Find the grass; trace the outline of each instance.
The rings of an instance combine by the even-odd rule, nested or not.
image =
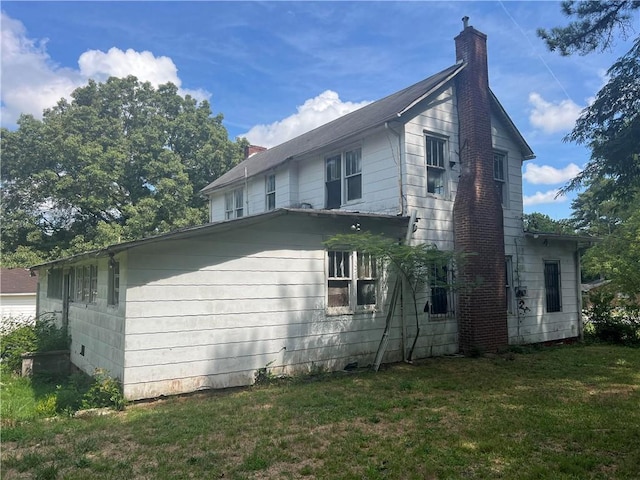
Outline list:
[[[194,478],[256,479],[497,479],[636,479],[640,470],[640,349],[595,345],[555,348],[476,359],[454,357],[430,359],[415,365],[397,364],[379,372],[342,373],[274,383],[253,388],[180,397],[129,406],[126,411],[106,417],[13,420],[2,417],[2,478],[98,479],[107,478],[171,479]]]

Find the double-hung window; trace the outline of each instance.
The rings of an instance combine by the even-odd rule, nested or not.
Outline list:
[[[507,158],[505,153],[499,152],[494,152],[494,179],[495,185],[501,204],[505,206],[507,199],[507,185],[506,181],[507,177],[506,169],[507,165]]]
[[[432,135],[426,135],[426,153],[427,193],[442,195],[445,193],[445,175],[446,171],[445,166],[445,159],[447,150],[446,139],[441,137],[437,137]]]
[[[336,154],[325,158],[325,164],[326,178],[325,182],[326,188],[326,200],[325,204],[327,209],[331,209],[338,208],[342,205],[362,198],[362,154],[360,148],[358,148]]]
[[[238,188],[225,194],[225,219],[230,219],[239,218],[243,216],[244,212],[244,188]]]
[[[374,257],[367,253],[344,251],[328,251],[327,256],[327,306],[330,313],[352,313],[356,310],[362,310],[374,307],[377,302],[377,263]]]
[[[276,178],[275,174],[268,174],[265,179],[265,194],[266,196],[265,201],[266,211],[274,210],[276,205]]]
[[[545,293],[546,301],[546,312],[559,312],[562,310],[561,301],[560,267],[559,261],[544,261],[544,268]]]

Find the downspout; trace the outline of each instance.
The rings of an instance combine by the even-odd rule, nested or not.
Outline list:
[[[246,213],[242,216],[246,216],[249,215],[249,200],[248,179],[248,174],[247,167],[245,167],[244,170],[244,188],[246,200]]]
[[[401,134],[390,127],[389,122],[385,122],[385,128],[391,132],[397,137],[398,141],[398,160],[397,158],[398,176],[399,200],[400,212],[398,213],[402,216],[406,215],[405,214],[404,197],[403,191],[402,174],[403,174],[402,167],[402,149]],[[393,146],[392,148],[392,155],[393,153]]]
[[[407,357],[405,344],[406,338],[406,311],[404,308],[404,303],[401,304],[402,338],[403,361],[407,362],[411,362],[414,348],[420,333],[420,327],[417,314],[417,309],[414,296],[412,295],[411,297],[414,308],[416,312],[416,336],[412,345],[408,356]],[[412,210],[408,227],[405,239],[405,244],[408,245],[414,232],[414,226],[417,219],[417,210]],[[401,297],[404,301],[403,293],[405,289],[405,279],[402,279]]]
[[[582,304],[581,277],[581,262],[579,246],[578,242],[576,242],[575,258],[576,276],[576,292],[577,296],[578,316],[578,336],[580,341],[584,341],[584,328],[582,310],[583,305]]]

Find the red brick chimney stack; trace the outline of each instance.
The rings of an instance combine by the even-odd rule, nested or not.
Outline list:
[[[246,159],[253,155],[253,154],[261,152],[267,150],[267,148],[265,147],[254,145],[249,145],[245,147],[244,154],[244,159]]]
[[[457,106],[459,121],[459,151],[461,172],[454,205],[454,231],[456,250],[468,254],[459,269],[459,279],[471,287],[464,287],[459,294],[458,312],[460,349],[465,354],[495,351],[508,344],[508,335],[505,290],[505,260],[503,214],[493,175],[493,157],[489,87],[488,78],[486,35],[468,25],[468,17],[463,17],[463,30],[455,39],[457,61],[462,60],[466,65],[456,78]]]

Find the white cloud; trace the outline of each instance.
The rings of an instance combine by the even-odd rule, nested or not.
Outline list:
[[[371,103],[366,101],[358,103],[350,102],[343,102],[337,93],[328,89],[317,96],[305,101],[303,105],[297,107],[297,113],[279,121],[266,125],[257,125],[251,128],[247,133],[240,135],[246,137],[252,144],[267,147],[275,146],[319,126]]]
[[[573,127],[583,108],[579,106],[571,100],[563,100],[557,103],[548,102],[539,93],[533,92],[529,94],[529,102],[533,107],[529,117],[530,122],[534,127],[542,129],[545,133],[552,133],[571,130]]]
[[[563,183],[577,176],[582,170],[580,167],[573,163],[572,163],[561,169],[546,165],[539,166],[533,163],[527,163],[525,169],[523,176],[524,180],[532,184],[541,185],[551,185]]]
[[[544,192],[539,192],[539,191],[532,195],[525,195],[523,198],[523,202],[524,206],[529,206],[543,204],[558,203],[567,202],[567,197],[563,195],[559,195],[559,189],[554,189]]]
[[[149,51],[137,52],[131,49],[124,51],[112,47],[107,53],[96,50],[85,51],[78,59],[79,69],[65,68],[55,63],[48,54],[46,48],[46,40],[36,40],[29,38],[23,24],[1,12],[1,59],[2,83],[1,96],[2,108],[1,113],[3,126],[13,126],[21,113],[31,114],[40,119],[43,109],[53,107],[61,97],[69,97],[72,91],[85,84],[90,77],[98,81],[104,81],[110,76],[120,76],[134,75],[143,81],[148,81],[155,86],[171,81],[179,87],[181,83],[176,66],[170,58],[162,56],[156,57]],[[189,94],[199,100],[208,99],[211,95],[203,90],[185,90],[179,90],[181,95]]]
[[[98,81],[105,81],[109,76],[122,77],[133,75],[144,81],[148,81],[155,86],[168,82],[173,83],[180,87],[181,82],[177,75],[177,68],[170,58],[165,56],[155,57],[150,51],[137,52],[130,48],[125,51],[112,47],[106,53],[98,50],[90,50],[81,54],[78,61],[81,74],[87,78],[92,78]]]

